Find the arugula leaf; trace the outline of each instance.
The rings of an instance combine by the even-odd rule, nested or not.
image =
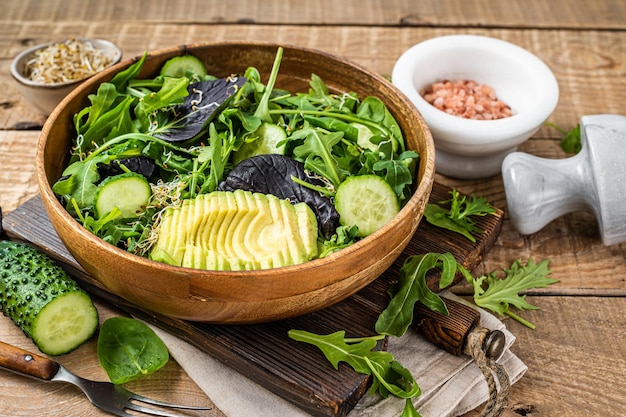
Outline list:
[[[426,274],[434,268],[441,269],[440,288],[445,288],[453,282],[455,274],[461,270],[454,257],[449,253],[441,254],[429,253],[422,255],[414,255],[407,258],[401,268],[398,283],[390,289],[391,300],[386,308],[380,315],[375,326],[376,331],[381,334],[393,335],[399,337],[405,333],[413,320],[414,306],[417,301],[421,302],[432,310],[448,315],[448,310],[442,299],[428,288],[426,282]]]
[[[380,175],[391,185],[394,191],[398,196],[401,203],[411,197],[410,186],[413,182],[413,173],[410,168],[412,162],[420,156],[414,151],[404,151],[399,155],[397,159],[390,159],[380,160],[374,163],[372,169],[378,173],[384,172],[384,175]]]
[[[59,195],[65,195],[76,201],[79,208],[85,208],[92,205],[93,200],[97,187],[95,183],[100,179],[98,173],[97,167],[98,163],[108,162],[109,159],[107,155],[100,155],[83,161],[79,161],[70,165],[64,170],[62,179],[55,183],[52,188],[55,193]]]
[[[560,146],[565,152],[575,154],[579,152],[582,148],[582,141],[581,137],[580,124],[577,124],[575,127],[568,131],[559,126],[555,124],[550,122],[544,123],[560,132],[563,136],[560,142]]]
[[[375,97],[369,96],[362,101],[357,110],[356,115],[361,118],[375,122],[375,126],[380,130],[382,125],[387,131],[385,137],[390,137],[400,152],[404,151],[404,141],[402,133],[396,120],[381,100]]]
[[[81,127],[86,129],[82,135],[82,141],[81,145],[86,147],[80,151],[85,152],[90,148],[101,144],[114,137],[135,131],[135,127],[131,115],[131,109],[137,100],[130,96],[126,96],[123,100],[119,102],[112,108],[105,112],[91,124]],[[93,106],[91,111],[100,111],[97,106]]]
[[[574,128],[565,134],[564,138],[561,140],[560,145],[565,152],[572,153],[578,153],[582,148],[581,136],[580,127],[580,123]]]
[[[189,85],[189,81],[186,77],[177,78],[165,77],[163,82],[159,90],[143,96],[139,101],[135,109],[135,113],[139,119],[148,118],[150,114],[157,110],[165,107],[169,107],[175,104],[181,103],[185,97],[189,95],[187,88]]]
[[[160,338],[146,325],[139,321],[124,317],[112,317],[103,322],[100,328],[97,344],[97,350],[99,361],[114,384],[122,384],[153,373],[165,365],[169,359],[168,349]]]
[[[363,338],[350,344],[346,343],[344,330],[327,335],[319,335],[300,330],[290,330],[288,333],[289,337],[297,341],[304,342],[317,346],[324,354],[335,369],[338,369],[339,363],[343,361],[348,364],[356,371],[360,373],[371,374],[371,367],[365,362],[364,358],[368,356],[375,362],[386,363],[391,361],[392,354],[385,351],[372,351],[376,346],[379,338]]]
[[[336,110],[343,112],[349,113],[353,112],[358,100],[355,93],[337,96],[331,93],[321,77],[316,74],[312,74],[309,84],[310,88],[307,94],[299,94],[289,99],[290,103],[301,109],[314,109],[331,111]]]
[[[88,117],[85,123],[81,125],[81,115],[75,116],[75,121],[76,131],[81,134],[88,130],[102,115],[111,109],[119,95],[114,85],[110,83],[102,83],[99,87],[96,94],[90,94],[88,97],[91,102],[91,106],[84,109],[85,113],[88,113]]]
[[[146,51],[141,58],[124,70],[116,74],[110,81],[111,84],[115,85],[118,92],[123,93],[128,85],[129,81],[137,76],[141,70],[148,55]]]
[[[417,412],[413,406],[411,399],[420,395],[422,391],[409,371],[396,361],[391,353],[384,351],[377,351],[373,350],[384,336],[380,335],[360,338],[345,338],[345,330],[326,335],[319,335],[300,330],[290,330],[287,335],[294,340],[314,345],[320,349],[335,369],[338,369],[339,363],[344,362],[351,366],[356,372],[373,376],[374,380],[370,389],[371,394],[379,392],[384,399],[390,395],[406,399],[407,403],[405,407],[407,414],[403,413],[403,416],[418,416]]]
[[[293,133],[290,138],[293,140],[304,139],[303,144],[293,149],[293,152],[296,157],[304,160],[305,168],[310,170],[326,178],[331,181],[336,189],[349,173],[340,167],[332,154],[334,146],[342,140],[343,132],[336,132],[324,133],[323,131],[312,128],[304,128]]]
[[[474,216],[483,216],[495,212],[495,209],[489,204],[485,198],[479,198],[475,196],[468,197],[466,196],[461,197],[457,190],[453,188],[450,192],[452,196],[451,200],[442,201],[438,204],[432,203],[428,204],[424,213],[424,216],[428,222],[436,226],[461,234],[474,243],[477,239],[472,235],[482,233],[481,229],[477,227],[471,217]],[[447,209],[439,205],[450,203],[450,208]]]
[[[502,316],[507,315],[534,330],[535,326],[510,311],[510,305],[514,306],[521,310],[533,310],[538,308],[527,301],[525,295],[519,295],[523,291],[533,288],[543,288],[560,281],[547,277],[551,273],[548,268],[549,260],[544,260],[536,265],[530,258],[524,267],[518,259],[508,269],[503,269],[506,275],[502,278],[497,277],[497,271],[473,279],[470,274],[465,275],[468,281],[474,287],[474,300],[477,305],[497,313]]]
[[[269,100],[272,94],[275,82],[277,78],[279,69],[283,54],[283,48],[279,47],[277,51],[269,79],[262,96],[255,111],[254,115],[260,118],[262,122],[274,123],[269,112]]]
[[[354,226],[340,226],[336,228],[336,233],[332,235],[329,239],[323,241],[318,244],[319,248],[318,258],[322,258],[330,254],[353,244],[357,239],[358,227]]]

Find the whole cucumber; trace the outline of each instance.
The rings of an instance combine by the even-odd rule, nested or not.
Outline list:
[[[99,321],[98,312],[89,295],[60,267],[48,256],[27,244],[8,241],[0,241],[0,310],[22,329],[25,335],[32,339],[41,352],[52,355],[58,355],[70,352],[92,337],[97,329]]]

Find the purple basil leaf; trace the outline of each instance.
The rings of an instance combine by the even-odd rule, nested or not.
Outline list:
[[[282,199],[289,199],[292,203],[305,202],[314,212],[318,221],[318,226],[323,235],[328,238],[334,234],[339,224],[339,215],[335,209],[333,202],[327,197],[314,190],[303,186],[291,180],[292,176],[318,186],[325,186],[324,182],[317,178],[309,176],[306,172],[302,163],[286,156],[274,154],[264,154],[255,156],[240,162],[218,186],[218,190],[227,191],[233,191],[239,189],[266,194],[271,194]]]
[[[207,81],[193,83],[188,86],[189,95],[185,99],[184,103],[176,106],[175,109],[176,118],[172,121],[176,124],[171,128],[165,131],[155,133],[154,136],[160,139],[170,142],[182,142],[193,138],[200,133],[208,121],[212,120],[214,116],[225,107],[231,97],[244,85],[247,80],[245,77],[228,77]]]

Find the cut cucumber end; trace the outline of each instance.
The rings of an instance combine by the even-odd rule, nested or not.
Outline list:
[[[379,229],[399,212],[400,206],[396,195],[391,186],[381,177],[374,175],[361,175],[347,178],[338,188],[335,197],[336,210],[340,215],[340,223],[345,226],[358,226],[358,236],[363,237],[370,235]]]
[[[75,349],[92,337],[98,327],[99,319],[98,312],[88,294],[81,292],[72,292],[57,297],[50,301],[37,315],[32,326],[32,339],[42,352],[51,355],[59,355],[67,353]]]

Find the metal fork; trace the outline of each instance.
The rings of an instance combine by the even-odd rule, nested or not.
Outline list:
[[[197,407],[171,404],[144,397],[133,393],[117,385],[107,382],[90,381],[73,374],[57,362],[42,356],[29,352],[8,344],[0,342],[0,366],[15,373],[37,379],[46,382],[68,382],[81,389],[93,405],[105,411],[118,416],[127,417],[136,417],[136,415],[127,413],[126,410],[132,410],[156,416],[171,417],[184,417],[183,415],[161,409],[143,406],[141,403],[167,408],[191,410],[209,410],[211,407]]]

